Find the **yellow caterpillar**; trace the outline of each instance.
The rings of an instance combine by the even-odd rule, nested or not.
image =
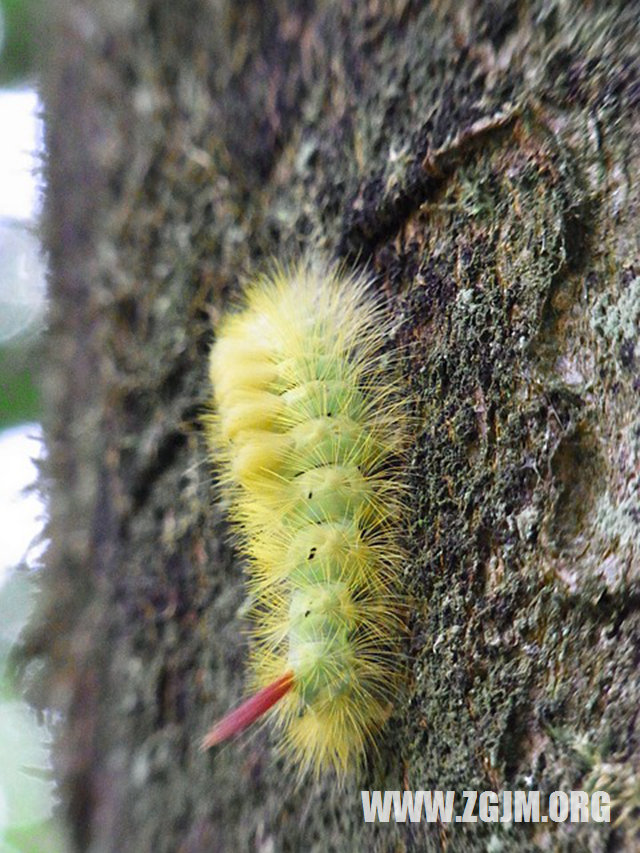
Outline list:
[[[399,542],[399,523],[404,514],[403,453],[407,446],[408,419],[396,363],[384,350],[390,323],[381,303],[372,296],[366,279],[323,264],[302,263],[290,269],[279,268],[255,282],[246,295],[245,309],[224,319],[209,359],[215,406],[205,423],[208,440],[232,509],[231,514],[250,558],[248,586],[253,602],[251,668],[257,693],[211,728],[202,745],[205,749],[240,731],[273,706],[284,749],[301,771],[333,768],[340,776],[361,762],[366,748],[387,718],[398,687],[398,645],[402,630],[398,578],[403,555]]]

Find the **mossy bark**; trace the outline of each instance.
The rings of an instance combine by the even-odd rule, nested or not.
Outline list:
[[[582,0],[327,2],[56,0],[48,26],[43,88],[48,127],[46,242],[50,259],[51,299],[46,423],[51,541],[43,574],[42,605],[28,649],[46,663],[31,691],[35,701],[62,711],[54,756],[76,849],[97,851],[438,850],[632,849],[638,830],[640,586],[640,426],[638,214],[640,27],[634,3],[586,3]],[[371,270],[393,313],[416,421],[406,575],[411,631],[407,649],[407,686],[367,773],[337,789],[330,778],[297,786],[276,759],[267,728],[207,756],[197,750],[204,730],[242,693],[244,660],[242,558],[230,544],[198,418],[209,398],[205,361],[219,315],[268,257],[292,258],[311,249]],[[361,788],[604,790],[610,791],[619,825],[363,824]]]

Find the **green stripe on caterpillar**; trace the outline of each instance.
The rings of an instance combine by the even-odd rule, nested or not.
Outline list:
[[[253,601],[251,667],[256,694],[214,726],[202,742],[205,749],[239,732],[272,707],[283,748],[302,772],[333,768],[340,777],[357,766],[389,715],[399,681],[398,653],[403,627],[398,579],[403,558],[399,526],[405,515],[404,456],[408,442],[409,422],[397,363],[385,350],[391,322],[365,277],[320,264],[302,263],[290,269],[278,268],[249,287],[244,311],[225,317],[210,355],[210,375],[214,391],[213,412],[205,420],[207,437],[231,508],[230,514],[249,555],[249,590]]]

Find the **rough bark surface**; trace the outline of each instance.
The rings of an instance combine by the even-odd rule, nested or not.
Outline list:
[[[46,237],[51,269],[47,434],[51,540],[43,582],[41,613],[28,649],[46,663],[31,688],[35,701],[61,711],[55,755],[64,806],[78,851],[485,851],[637,849],[639,817],[640,482],[638,189],[640,75],[638,5],[567,0],[275,1],[57,0],[52,5],[43,86],[48,126]],[[208,399],[206,357],[220,313],[241,290],[243,277],[273,255],[285,260],[310,247],[373,270],[395,316],[418,427],[410,466],[413,497],[406,582],[411,614],[407,686],[368,772],[339,791],[329,779],[296,788],[275,759],[266,728],[209,756],[197,750],[208,724],[242,695],[244,662],[242,562],[229,541],[198,419]],[[607,789],[614,799],[614,825],[363,824],[360,789]]]

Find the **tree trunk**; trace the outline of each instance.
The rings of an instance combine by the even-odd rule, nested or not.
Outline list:
[[[31,653],[46,660],[35,701],[62,711],[54,754],[65,810],[78,851],[268,851],[632,849],[638,833],[640,582],[640,489],[638,183],[639,24],[636,4],[574,1],[393,0],[121,2],[56,0],[48,29],[43,84],[48,130],[45,237],[50,259],[51,300],[46,422],[51,539]],[[297,786],[275,757],[268,725],[210,755],[198,752],[199,741],[211,722],[242,696],[246,655],[242,558],[229,540],[198,418],[208,404],[207,353],[221,312],[270,255],[285,261],[311,250],[371,269],[393,312],[416,426],[410,468],[412,493],[405,583],[410,615],[406,686],[367,772],[338,789],[330,778]],[[461,790],[607,790],[613,799],[612,824],[363,823],[360,789],[446,789]]]

